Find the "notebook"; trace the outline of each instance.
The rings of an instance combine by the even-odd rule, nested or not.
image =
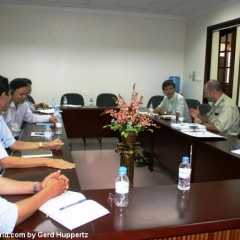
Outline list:
[[[23,150],[21,151],[22,157],[28,158],[37,157],[52,157],[53,155],[51,151],[52,150],[46,149],[38,149],[36,150]]]
[[[74,229],[85,224],[94,220],[110,213],[107,209],[95,201],[93,200],[87,200],[83,194],[78,192],[68,191],[62,194],[61,195],[51,199],[41,206],[39,209],[42,212],[47,216],[58,222],[70,230]]]

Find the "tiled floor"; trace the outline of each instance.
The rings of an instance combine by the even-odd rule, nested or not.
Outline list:
[[[69,139],[70,142],[72,142],[72,153],[73,159],[76,164],[76,168],[79,180],[82,190],[97,189],[103,189],[114,188],[115,180],[118,174],[118,170],[120,161],[120,157],[118,153],[115,153],[115,147],[119,140],[112,138],[106,138],[102,140],[101,147],[97,139],[87,139],[85,147],[81,139]],[[152,172],[149,171],[147,166],[140,166],[135,163],[134,176],[134,187],[147,186],[163,185],[176,184],[177,179],[162,166],[156,161],[154,161],[154,171]]]

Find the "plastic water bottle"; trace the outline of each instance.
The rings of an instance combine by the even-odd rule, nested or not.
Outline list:
[[[182,159],[182,162],[179,167],[179,175],[178,188],[181,190],[189,190],[190,188],[190,181],[191,171],[191,167],[189,163],[189,157],[185,157],[185,155]]]
[[[57,118],[58,120],[56,124],[56,134],[58,135],[62,134],[62,118],[60,114],[57,116]]]
[[[154,111],[154,109],[152,103],[151,103],[149,107],[149,115],[152,116]]]
[[[63,102],[63,106],[66,107],[67,105],[67,96],[64,96]]]
[[[52,108],[55,109],[56,102],[54,96],[52,99]]]
[[[93,98],[90,98],[89,102],[89,106],[92,107],[93,107]]]
[[[45,141],[46,142],[51,142],[52,140],[52,131],[50,127],[50,124],[46,124],[45,129],[44,135]]]
[[[116,180],[115,185],[115,205],[119,207],[126,207],[128,204],[129,185],[129,180],[127,175],[127,168],[122,166],[119,169],[119,175]]]
[[[182,113],[179,113],[179,115],[178,120],[180,124],[182,124],[184,120],[184,117]]]
[[[54,110],[54,114],[53,114],[56,118],[59,114],[59,107],[57,106],[55,106]]]
[[[176,123],[176,113],[174,112],[172,112],[171,117],[171,123]]]

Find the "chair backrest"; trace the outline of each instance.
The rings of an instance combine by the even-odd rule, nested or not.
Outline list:
[[[117,100],[117,96],[115,94],[109,93],[101,93],[103,94],[99,94],[97,97],[96,102],[96,106],[110,107],[114,107],[117,106],[117,105],[114,100],[113,98],[116,98]]]
[[[65,94],[61,97],[61,98],[60,104],[62,105],[63,104],[64,96],[68,97],[67,98],[67,103],[69,104],[76,105],[80,105],[84,106],[84,100],[82,96],[83,95],[81,95],[77,93],[67,93]]]
[[[151,103],[152,103],[153,107],[154,108],[158,107],[162,101],[164,97],[165,96],[158,95],[154,95],[156,96],[152,96],[149,100],[147,105],[148,109]]]
[[[202,105],[201,103],[199,107],[200,115],[206,115],[211,109],[211,105],[210,105],[207,103],[203,103]]]
[[[187,104],[189,109],[191,109],[189,108],[198,109],[196,108],[200,106],[200,102],[198,100],[194,99],[185,99],[185,100]]]
[[[31,95],[28,95],[27,97],[28,101],[34,104],[35,104],[35,102]]]

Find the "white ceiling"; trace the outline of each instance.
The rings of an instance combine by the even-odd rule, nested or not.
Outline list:
[[[41,7],[42,8],[57,8],[69,10],[69,9],[80,10],[84,9],[90,11],[111,11],[126,13],[133,13],[148,14],[163,15],[171,17],[181,17],[185,18],[192,17],[199,14],[203,12],[209,11],[223,5],[228,4],[235,1],[240,1],[240,0],[0,0],[0,7],[16,7],[27,8],[31,7],[37,8]]]

